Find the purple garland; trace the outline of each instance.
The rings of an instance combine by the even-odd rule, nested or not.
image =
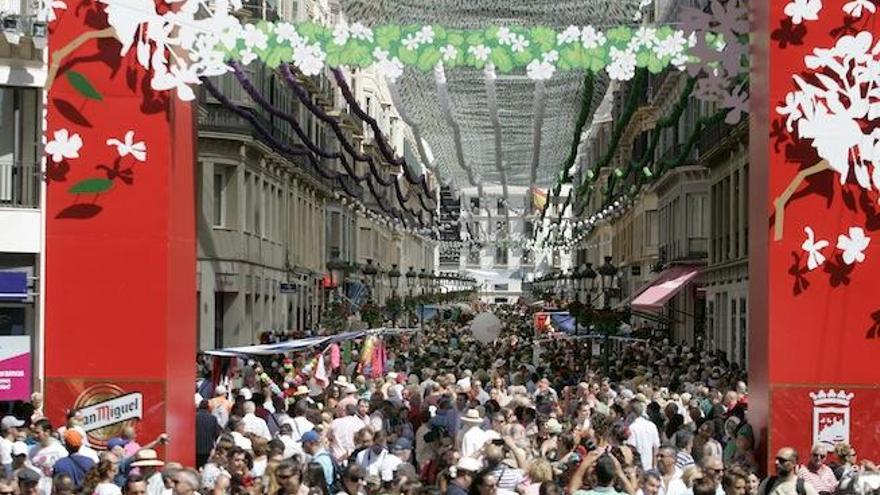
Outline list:
[[[345,99],[356,115],[368,123],[372,129],[376,137],[380,150],[387,161],[394,165],[402,167],[408,182],[414,185],[421,185],[427,193],[429,189],[424,174],[419,177],[414,177],[407,164],[404,158],[399,158],[394,155],[393,151],[385,140],[376,120],[362,109],[351,91],[343,74],[338,68],[333,68],[332,72],[339,88],[340,88]]]
[[[280,71],[284,80],[304,106],[322,121],[330,125],[342,145],[355,160],[367,162],[375,179],[383,186],[390,186],[393,181],[397,190],[398,199],[403,198],[404,202],[408,201],[411,197],[412,191],[408,191],[409,195],[403,196],[398,181],[394,178],[387,180],[382,179],[381,172],[377,169],[373,157],[359,153],[348,141],[344,134],[338,121],[312,102],[307,90],[300,85],[290,68],[288,64],[281,64]],[[428,205],[422,194],[416,194],[422,207],[433,219],[435,206]],[[425,181],[423,187],[426,197],[430,192]],[[404,166],[404,173],[408,172],[408,168]],[[355,112],[362,111],[358,107]],[[376,135],[380,138],[381,134]]]
[[[326,152],[312,142],[302,129],[298,122],[293,116],[274,107],[256,88],[238,64],[230,63],[236,77],[239,82],[248,94],[262,107],[273,115],[282,119],[290,124],[301,141],[314,153],[324,158],[331,159],[338,159],[344,166],[349,176],[359,181],[367,179],[368,175],[359,176],[345,157],[341,152]],[[395,193],[402,208],[407,209],[406,203],[409,198],[402,195],[398,180],[394,178]],[[424,227],[424,222],[418,222]]]
[[[349,181],[350,177],[340,173],[330,174],[326,173],[318,163],[314,155],[310,152],[306,151],[294,150],[277,140],[257,119],[249,109],[244,109],[233,103],[215,87],[208,78],[202,76],[201,81],[206,90],[225,107],[248,121],[267,142],[273,149],[289,156],[300,156],[305,155],[309,160],[310,165],[324,178],[330,180],[335,180],[346,193],[351,197],[356,199],[360,197],[359,191],[349,189]],[[375,192],[371,186],[370,190],[375,196]],[[400,215],[392,215],[398,219]]]

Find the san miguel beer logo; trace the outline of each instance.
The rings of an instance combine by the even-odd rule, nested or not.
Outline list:
[[[835,390],[821,391],[809,394],[813,402],[813,444],[823,444],[832,447],[840,443],[849,443],[850,437],[850,404],[855,394]]]
[[[81,393],[73,406],[81,411],[83,419],[83,427],[89,435],[91,441],[99,445],[103,445],[111,438],[120,436],[123,428],[143,418],[143,394],[139,392],[126,392],[116,385],[106,384],[100,384],[88,388]]]

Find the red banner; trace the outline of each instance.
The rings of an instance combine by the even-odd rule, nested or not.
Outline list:
[[[825,0],[821,2],[753,2],[758,49],[754,50],[752,88],[753,125],[751,134],[750,193],[753,205],[767,205],[765,210],[753,207],[750,252],[750,377],[753,386],[751,419],[761,430],[769,417],[767,449],[772,453],[782,446],[796,446],[803,455],[817,441],[833,444],[851,438],[862,457],[880,458],[880,443],[874,425],[880,421],[876,361],[880,346],[880,307],[877,276],[880,271],[880,135],[875,130],[880,107],[871,89],[876,87],[878,74],[870,70],[880,59],[874,28],[877,13],[846,8],[847,0]],[[842,390],[847,391],[845,397],[810,397]]]

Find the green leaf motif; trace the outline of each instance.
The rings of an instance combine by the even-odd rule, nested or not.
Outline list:
[[[429,46],[424,49],[418,59],[417,68],[423,72],[427,72],[433,69],[435,65],[441,60],[441,54],[438,49],[432,46]]]
[[[588,66],[590,61],[582,44],[578,43],[573,43],[568,45],[560,51],[560,59],[559,64],[560,68],[564,70],[576,68],[584,68]]]
[[[283,61],[291,60],[293,51],[291,47],[279,45],[272,48],[269,52],[265,59],[265,63],[269,68],[274,69],[278,67]]]
[[[77,194],[97,194],[105,192],[111,189],[113,185],[113,181],[105,178],[91,178],[87,179],[83,179],[72,186],[69,190],[70,193]]]
[[[490,59],[500,73],[509,73],[513,68],[513,61],[507,49],[498,47],[492,49],[490,56]]]
[[[556,43],[556,33],[551,29],[543,26],[539,26],[531,29],[529,36],[533,44],[536,44],[543,52],[547,52],[553,49]]]
[[[485,44],[485,39],[482,33],[483,32],[475,31],[467,34],[466,39],[468,45],[472,46],[476,46],[481,44]]]
[[[418,52],[411,50],[401,46],[398,52],[398,56],[401,62],[406,65],[416,65],[418,60]]]
[[[372,54],[370,48],[361,42],[353,40],[349,40],[342,48],[340,55],[340,63],[344,65],[353,65],[362,67],[368,65],[372,62]]]
[[[608,41],[619,48],[624,48],[628,43],[632,37],[632,32],[629,27],[619,26],[608,31],[606,34]]]
[[[85,97],[93,100],[102,101],[103,97],[85,76],[77,71],[70,70],[65,73],[69,82],[76,91]]]
[[[312,43],[322,38],[322,32],[324,29],[323,27],[311,21],[298,24],[296,28],[298,33],[302,36],[308,39],[309,42]]]
[[[464,44],[465,40],[464,36],[461,32],[453,31],[449,31],[446,38],[447,44],[451,44],[459,48]]]
[[[401,32],[400,27],[394,25],[387,25],[378,27],[374,30],[374,34],[377,45],[386,50],[389,50],[393,42],[395,42],[401,38]]]

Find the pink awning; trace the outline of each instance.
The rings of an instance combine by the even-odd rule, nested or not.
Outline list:
[[[633,310],[641,311],[658,312],[662,309],[663,305],[670,299],[680,290],[698,275],[699,271],[698,267],[688,266],[675,266],[666,270],[659,275],[657,279],[652,282],[650,286],[633,299],[631,306]]]

